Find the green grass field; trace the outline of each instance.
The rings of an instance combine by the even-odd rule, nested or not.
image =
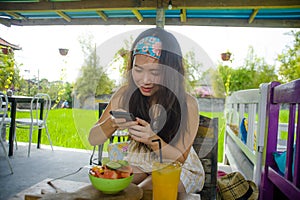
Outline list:
[[[215,112],[213,113],[203,112],[200,114],[211,118],[218,118],[218,162],[222,162],[223,158],[223,146],[225,130],[225,122],[224,113],[222,112]]]
[[[50,110],[47,123],[52,142],[53,145],[62,147],[92,150],[94,148],[88,142],[88,135],[90,129],[97,120],[98,115],[98,111],[89,110],[71,109],[53,109],[55,110]],[[16,130],[17,141],[24,142],[28,142],[29,138],[29,130],[21,129]],[[43,129],[41,143],[44,144],[49,145],[49,142],[44,129]],[[19,112],[17,114],[17,118],[29,117],[29,113]],[[33,143],[37,143],[37,131],[33,131]],[[106,151],[108,142],[103,146]]]
[[[52,141],[53,145],[56,146],[71,148],[85,149],[92,150],[93,147],[88,143],[88,138],[89,130],[97,120],[98,116],[98,111],[89,110],[71,109],[56,109],[50,111],[48,119],[48,126]],[[219,135],[218,136],[218,161],[221,162],[223,157],[223,146],[225,127],[225,121],[223,112],[217,113],[206,113],[202,112],[201,114],[208,117],[213,118],[218,118]],[[16,130],[17,136],[17,141],[28,142],[29,130],[18,129]],[[42,144],[46,144],[49,145],[49,143],[44,130],[43,129],[42,136]],[[288,117],[287,112],[281,112],[281,120],[279,121],[287,122]],[[33,134],[33,143],[37,143],[37,130]],[[18,118],[24,117],[29,114],[23,113],[17,113]],[[106,149],[108,142],[106,142],[104,149],[106,152]]]

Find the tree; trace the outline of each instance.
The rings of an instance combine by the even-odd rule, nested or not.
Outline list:
[[[255,54],[253,47],[249,46],[248,53],[243,66],[241,66],[236,69],[234,69],[226,65],[219,65],[218,70],[222,78],[224,85],[226,89],[226,95],[228,95],[232,92],[240,90],[258,88],[261,83],[267,83],[273,81],[277,81],[278,77],[275,72],[275,66],[267,64],[264,59]]]
[[[291,34],[294,38],[293,44],[292,47],[286,45],[286,49],[281,52],[283,53],[278,55],[278,61],[282,63],[281,64],[279,70],[279,74],[281,77],[281,82],[285,83],[299,78],[300,76],[300,31],[292,31],[288,34]]]
[[[33,95],[37,93],[46,93],[49,95],[52,102],[52,108],[57,108],[57,107],[62,100],[67,100],[71,105],[72,103],[72,92],[73,86],[72,84],[67,82],[65,84],[62,80],[50,82],[46,79],[44,78],[40,80],[36,80],[35,78],[33,79],[27,80],[21,79],[22,83],[20,90],[18,94],[25,95]],[[30,92],[28,91],[28,87],[30,87]],[[27,84],[30,82],[30,85]]]
[[[123,47],[117,51],[117,52],[114,56],[114,62],[121,62],[122,64],[123,65],[119,65],[119,71],[120,75],[124,77],[126,75],[126,71],[128,64],[130,54],[129,50],[131,45],[133,42],[133,38],[134,37],[130,36],[129,40],[124,40],[124,46],[126,47]]]
[[[20,85],[18,89],[18,95],[25,95],[25,96],[30,93],[28,91],[30,90],[29,86],[28,81],[22,78],[21,78],[19,82],[20,84],[18,85]]]
[[[248,53],[246,58],[245,61],[245,69],[249,70],[250,75],[252,79],[252,83],[248,85],[249,86],[244,89],[258,88],[259,87],[261,83],[267,83],[273,81],[277,81],[278,79],[278,75],[276,74],[275,67],[274,65],[270,65],[266,63],[265,59],[263,57],[259,57],[257,54],[256,55],[252,46],[251,45],[248,49]]]
[[[72,84],[68,82],[66,83],[65,84],[65,92],[63,96],[63,99],[68,101],[70,107],[72,104],[72,98],[73,84]]]
[[[114,81],[110,79],[105,72],[103,67],[100,66],[100,60],[97,54],[96,49],[96,45],[93,45],[93,36],[89,36],[86,38],[81,37],[79,41],[85,58],[84,63],[80,70],[80,74],[76,81],[74,85],[74,94],[79,101],[82,108],[86,99],[103,94],[111,94],[113,89],[115,86]]]
[[[2,48],[0,45],[0,90],[2,91],[10,89],[14,90],[17,89],[20,84],[20,81],[19,70],[16,64],[14,57],[14,53],[12,49],[10,48],[7,49],[7,53],[3,53]]]
[[[187,85],[190,87],[186,89],[190,90],[188,91],[193,91],[200,83],[204,78],[203,77],[203,71],[201,71],[202,64],[198,62],[197,61],[195,58],[195,52],[191,51],[188,51],[184,56],[183,62],[184,62],[185,73],[185,77],[187,80]]]

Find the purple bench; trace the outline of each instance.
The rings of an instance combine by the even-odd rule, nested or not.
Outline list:
[[[269,83],[266,112],[266,125],[267,129],[265,137],[266,148],[265,149],[265,163],[262,174],[260,189],[260,199],[298,199],[300,196],[300,143],[300,78],[286,84],[281,84],[277,82]],[[283,104],[288,105],[289,109],[288,134],[286,153],[286,158],[285,171],[284,175],[281,174],[274,158],[274,152],[277,152],[279,115],[281,106]],[[294,171],[292,166],[294,162]]]

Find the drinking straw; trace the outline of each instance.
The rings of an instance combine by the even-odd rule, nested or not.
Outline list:
[[[160,163],[162,163],[162,155],[161,144],[161,140],[159,139],[154,139],[156,140],[152,140],[152,142],[158,142],[159,146],[159,151]]]

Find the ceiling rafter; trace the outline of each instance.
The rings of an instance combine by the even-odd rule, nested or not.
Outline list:
[[[105,21],[109,20],[108,19],[107,15],[102,11],[101,10],[97,10],[96,13]]]
[[[17,13],[13,12],[4,12],[8,15],[11,16],[16,19],[28,20],[26,18],[26,17],[23,16]]]
[[[157,8],[162,8],[165,12],[165,25],[182,25],[205,26],[228,26],[251,27],[267,27],[290,28],[300,28],[300,0],[253,0],[249,1],[231,0],[212,0],[208,1],[198,0],[172,0],[173,10],[167,10],[169,0],[92,0],[60,1],[40,0],[36,2],[8,2],[11,0],[0,0],[0,23],[7,26],[14,25],[26,26],[47,25],[84,25],[89,24],[102,25],[157,25],[155,17],[157,14]]]
[[[5,19],[0,18],[0,24],[4,24],[2,25],[9,27],[11,26],[11,22]]]
[[[185,23],[187,19],[186,16],[186,9],[181,9],[180,12],[180,21],[183,23]]]
[[[71,22],[71,18],[66,14],[62,11],[57,11],[55,12],[65,20],[68,22]]]
[[[52,24],[61,25],[88,25],[86,24],[93,25],[156,25],[156,19],[148,18],[144,18],[143,22],[138,22],[135,18],[129,19],[125,21],[120,22],[120,19],[112,18],[106,22],[98,19],[92,18],[90,19],[74,19],[70,22],[66,22],[65,20],[61,19],[55,19],[31,20],[26,22],[22,22],[19,20],[14,21],[14,25],[20,26],[23,25],[33,26],[34,25],[54,25]],[[226,26],[239,27],[278,27],[278,22],[274,22],[274,20],[255,20],[250,24],[245,25],[245,20],[237,19],[226,20]],[[202,27],[203,26],[224,26],[224,19],[196,19],[190,18],[184,25],[190,26],[199,26],[200,23]],[[282,28],[283,27],[287,28],[300,27],[299,21],[296,25],[294,20],[279,20]],[[174,19],[165,18],[165,24],[174,26],[179,25],[183,25],[180,21],[178,19]]]
[[[133,9],[132,12],[136,17],[137,18],[139,22],[143,21],[143,17],[140,12],[136,9]]]
[[[12,3],[8,3],[0,2],[0,11],[6,12],[7,11],[11,11],[16,12],[21,10],[24,11],[36,11],[59,10],[83,10],[81,9],[90,10],[114,10],[112,9],[119,10],[146,9],[157,9],[157,3],[155,0],[143,1],[121,0],[110,1],[104,0],[85,0],[83,1],[59,2],[52,2],[48,1],[20,3],[18,2]],[[178,1],[172,0],[173,4],[179,9],[183,8],[190,9],[232,9],[246,9],[253,8],[251,9],[274,8],[299,8],[300,4],[300,0],[291,0],[287,1],[279,0],[253,0],[249,1],[231,0],[212,0],[208,1],[198,0],[187,0],[183,1],[177,0]],[[167,3],[165,3],[163,7],[167,7]]]
[[[249,24],[251,24],[254,20],[259,10],[260,9],[254,9],[248,21]]]

